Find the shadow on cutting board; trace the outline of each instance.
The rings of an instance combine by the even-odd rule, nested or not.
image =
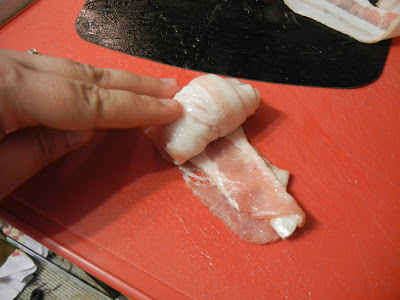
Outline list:
[[[57,161],[28,181],[12,195],[14,198],[67,228],[72,228],[77,223],[81,222],[88,223],[84,230],[87,235],[93,234],[125,214],[143,214],[149,208],[146,203],[152,203],[154,197],[159,205],[168,204],[172,197],[160,198],[157,193],[167,189],[171,181],[183,179],[179,169],[171,170],[175,166],[163,160],[158,152],[142,134],[137,128],[129,130],[112,130],[100,134],[98,140],[81,149]],[[162,217],[163,210],[155,210],[148,217],[150,223],[153,218]],[[56,234],[59,229],[55,228],[48,228],[48,235]],[[145,227],[146,223],[136,224],[138,228]],[[146,208],[136,209],[143,204]]]

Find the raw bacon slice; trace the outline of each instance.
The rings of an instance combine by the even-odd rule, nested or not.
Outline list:
[[[313,19],[325,25],[350,36],[361,42],[368,43],[372,43],[400,35],[400,14],[374,6],[367,0],[284,0],[285,4],[292,10],[297,13]],[[390,1],[385,0],[386,4],[381,3],[381,7],[391,8]],[[399,4],[393,4],[395,7]]]
[[[180,102],[183,108],[183,116],[178,120],[160,129],[156,128],[151,128],[146,132],[159,149],[163,149],[163,156],[178,165],[182,164],[190,158],[202,152],[210,142],[226,135],[232,132],[245,121],[249,115],[253,114],[258,107],[260,100],[259,92],[249,84],[244,84],[237,80],[232,78],[225,79],[213,74],[207,74],[194,79],[179,92],[173,98]]]
[[[263,244],[272,242],[290,236],[297,227],[302,227],[305,221],[305,215],[294,199],[286,191],[288,172],[271,165],[258,151],[249,144],[243,131],[240,126],[236,131],[209,144],[204,152],[192,158],[190,162],[180,167],[188,186],[198,198],[240,238],[249,242]]]

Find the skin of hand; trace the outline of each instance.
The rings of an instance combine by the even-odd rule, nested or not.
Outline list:
[[[178,102],[171,99],[180,88],[176,80],[171,78],[160,79],[137,75],[121,70],[104,69],[60,58],[41,55],[35,55],[8,50],[0,49],[0,199],[5,197],[29,178],[58,158],[88,143],[95,136],[95,129],[116,128],[127,128],[151,126],[159,126],[170,123],[180,116],[181,108]]]

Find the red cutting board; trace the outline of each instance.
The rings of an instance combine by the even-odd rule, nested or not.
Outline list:
[[[133,298],[178,299],[182,298],[209,299],[342,299],[392,299],[400,296],[400,39],[394,39],[382,76],[375,82],[362,88],[346,90],[315,88],[251,82],[261,92],[262,107],[243,125],[250,141],[274,164],[291,172],[289,190],[306,212],[308,218],[305,226],[288,239],[271,245],[253,245],[239,240],[195,198],[186,187],[178,168],[165,162],[139,130],[108,131],[103,138],[55,163],[1,203],[0,217],[120,291]],[[45,54],[60,56],[104,67],[119,68],[138,73],[160,77],[175,77],[183,86],[200,73],[167,66],[115,52],[89,43],[79,38],[73,24],[85,1],[41,0],[0,30],[0,47],[25,51],[32,47]]]

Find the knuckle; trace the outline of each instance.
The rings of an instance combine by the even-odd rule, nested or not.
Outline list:
[[[139,97],[137,101],[133,102],[135,103],[135,107],[137,111],[148,112],[146,111],[151,111],[153,107],[154,103],[153,99],[149,97]]]
[[[143,96],[135,99],[136,100],[132,102],[132,110],[136,112],[135,126],[140,127],[145,126],[149,119],[152,118],[153,113],[156,109],[154,98]]]
[[[84,63],[83,64],[75,62],[71,62],[73,70],[74,73],[77,74],[77,77],[93,83],[96,84],[100,84],[105,81],[107,80],[108,73],[107,70],[100,68]]]
[[[86,75],[92,82],[97,83],[101,83],[105,78],[107,73],[104,69],[92,66],[88,64],[83,64],[83,69]]]
[[[102,115],[104,110],[104,103],[110,99],[110,93],[108,90],[93,84],[82,83],[79,88],[78,92],[80,97],[83,101],[85,105],[89,112],[88,116],[92,121],[95,126],[97,121]]]

